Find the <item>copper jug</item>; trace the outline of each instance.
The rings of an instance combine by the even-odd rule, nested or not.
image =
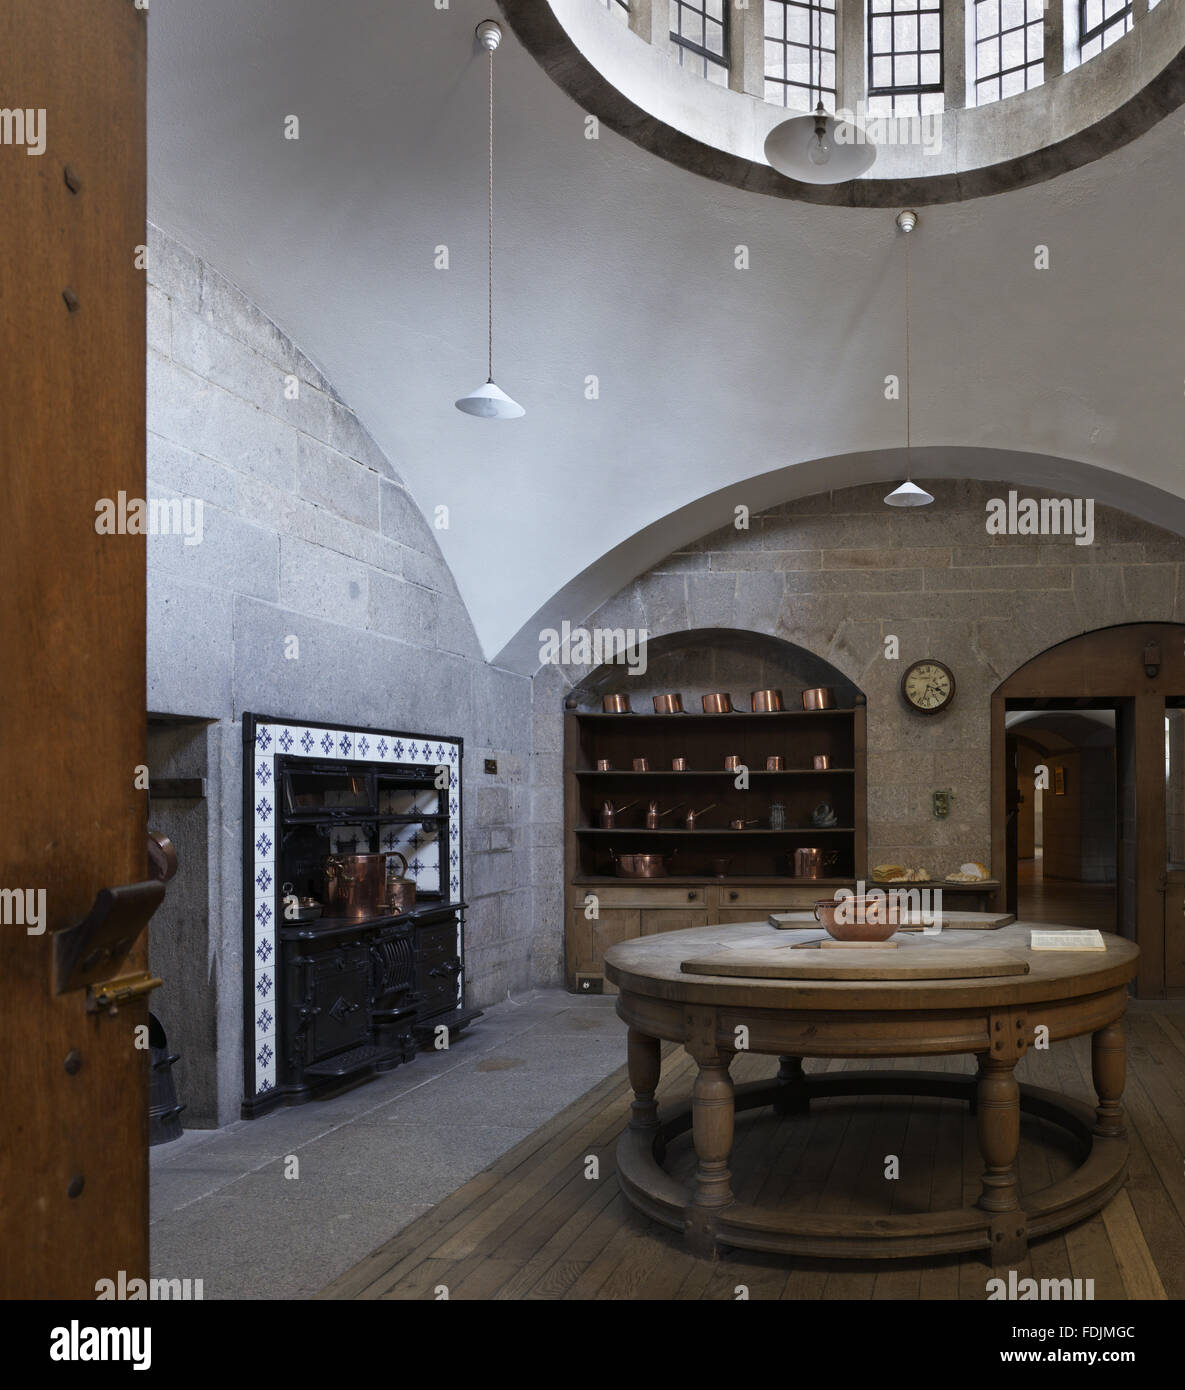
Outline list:
[[[803,847],[794,851],[794,877],[809,880],[819,879],[825,876],[826,869],[832,866],[838,857],[837,852],[831,852],[815,847]]]
[[[604,800],[599,814],[600,828],[605,829],[616,829],[616,818],[618,814],[627,810],[639,803],[635,801],[617,808],[612,800]]]

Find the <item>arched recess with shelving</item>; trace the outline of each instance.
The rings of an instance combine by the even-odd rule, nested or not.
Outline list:
[[[812,906],[815,900],[867,876],[866,710],[864,693],[835,666],[807,649],[767,633],[725,628],[698,628],[657,637],[645,645],[645,670],[611,662],[596,666],[568,691],[564,713],[566,975],[570,988],[588,993],[611,989],[600,970],[605,949],[619,941],[671,930],[766,918],[772,912]],[[621,872],[631,856],[656,855],[662,867],[657,877],[632,877]],[[781,691],[783,710],[772,713],[752,713],[750,694],[767,688]],[[834,708],[804,711],[802,690],[830,687]],[[816,878],[796,872],[795,853],[802,848],[821,851]],[[680,693],[684,713],[654,714],[653,696]],[[733,712],[705,714],[702,695],[727,693]],[[632,713],[604,713],[603,697],[628,693]],[[657,827],[645,824],[650,803],[657,803]],[[744,774],[724,766],[729,756],[739,758]],[[614,825],[603,822],[606,802],[614,807]],[[686,828],[687,810],[698,812],[694,829]],[[781,758],[781,768],[766,768],[770,758]],[[673,769],[675,759],[685,759],[686,770]],[[829,766],[815,767],[815,757],[826,757]]]

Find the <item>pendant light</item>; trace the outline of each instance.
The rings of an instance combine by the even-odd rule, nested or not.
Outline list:
[[[821,100],[813,113],[791,118],[775,126],[766,137],[764,148],[766,159],[775,170],[797,181],[814,184],[835,184],[848,181],[866,172],[876,160],[876,146],[869,141],[863,130],[851,122],[840,122],[833,116],[827,114]],[[843,142],[835,136],[842,123],[847,134]]]
[[[915,212],[908,210],[900,212],[896,220],[897,226],[906,237],[905,246],[905,343],[906,447],[906,480],[884,498],[886,504],[896,507],[919,507],[933,503],[934,497],[911,481],[910,353],[910,287],[909,264],[909,235],[915,228],[918,220]]]
[[[456,401],[456,408],[466,414],[489,419],[509,419],[524,416],[525,409],[499,388],[493,381],[493,281],[494,259],[493,209],[494,93],[493,56],[502,39],[502,28],[495,20],[485,20],[476,27],[477,38],[489,55],[489,287],[488,354],[489,375],[487,382]]]

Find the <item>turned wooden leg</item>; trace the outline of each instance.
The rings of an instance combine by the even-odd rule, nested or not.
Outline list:
[[[702,1208],[718,1208],[730,1204],[733,1200],[728,1162],[734,1137],[734,1092],[729,1067],[733,1053],[726,1051],[714,1051],[698,1056],[699,1069],[692,1093],[693,1140],[698,1162],[695,1185],[695,1204]]]
[[[1115,1020],[1092,1034],[1092,1077],[1098,1100],[1094,1134],[1105,1137],[1123,1137],[1126,1132],[1121,1098],[1124,1089],[1126,1064],[1124,1035],[1121,1020]]]
[[[991,1212],[1009,1212],[1019,1208],[1018,1184],[1015,1164],[1019,1145],[1020,1124],[1019,1087],[1013,1075],[1014,1062],[988,1057],[981,1059],[976,1100],[978,1139],[985,1165],[979,1206]]]
[[[657,1110],[655,1095],[661,1072],[661,1051],[660,1040],[631,1027],[628,1031],[627,1051],[628,1073],[635,1097],[631,1107],[630,1127],[636,1129],[654,1129],[657,1125]]]
[[[779,1057],[780,1066],[777,1075],[778,1093],[773,1105],[774,1112],[782,1116],[807,1111],[809,1107],[809,1094],[806,1087],[802,1058],[795,1056],[784,1055]]]

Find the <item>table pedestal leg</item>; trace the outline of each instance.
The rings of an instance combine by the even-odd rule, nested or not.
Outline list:
[[[699,1068],[692,1092],[692,1129],[694,1146],[698,1161],[693,1202],[687,1213],[686,1230],[690,1246],[698,1254],[715,1254],[714,1213],[734,1201],[728,1164],[734,1135],[734,1087],[728,1069],[734,1053],[721,1049],[712,1048],[692,1051]]]
[[[780,1066],[777,1075],[778,1093],[773,1105],[774,1112],[781,1116],[806,1112],[809,1108],[809,1096],[806,1086],[802,1059],[796,1056],[783,1055],[779,1057]]]
[[[985,1163],[979,1207],[996,1214],[990,1228],[992,1264],[1013,1263],[1022,1260],[1027,1250],[1027,1228],[1025,1214],[1020,1208],[1016,1163],[1020,1133],[1019,1087],[1013,1074],[1014,1061],[988,1057],[980,1059],[976,1104],[979,1145]]]
[[[1121,1099],[1125,1082],[1125,1045],[1122,1024],[1120,1019],[1106,1025],[1092,1035],[1092,1075],[1098,1101],[1094,1134],[1105,1137],[1123,1137],[1126,1133]]]
[[[635,1097],[631,1107],[630,1127],[639,1130],[652,1130],[657,1127],[657,1108],[655,1096],[661,1073],[661,1049],[660,1040],[631,1027],[628,1031],[627,1046],[628,1075]]]

